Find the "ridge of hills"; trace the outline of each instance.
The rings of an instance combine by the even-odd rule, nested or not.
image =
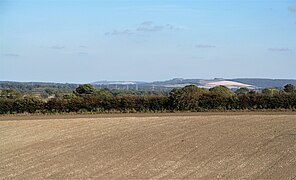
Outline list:
[[[168,88],[174,88],[183,87],[191,84],[196,85],[200,87],[207,88],[209,88],[220,85],[223,85],[229,88],[234,89],[245,87],[252,89],[276,88],[281,88],[287,84],[292,84],[296,86],[296,80],[294,79],[274,79],[252,78],[247,78],[225,79],[221,78],[209,79],[190,79],[178,78],[174,78],[174,79],[162,81],[147,82],[129,81],[99,81],[92,83],[91,84],[99,86],[112,86],[112,88],[115,84],[117,87],[120,86],[136,86],[134,85],[143,86],[159,87]]]
[[[97,81],[89,84],[93,85],[97,88],[122,89],[121,90],[129,89],[138,90],[153,90],[157,91],[170,90],[174,88],[179,88],[183,87],[187,85],[195,85],[204,88],[210,88],[216,86],[223,85],[231,89],[236,89],[244,87],[251,89],[277,88],[282,88],[287,84],[292,84],[296,86],[296,79],[274,79],[252,78],[247,78],[225,79],[221,78],[209,79],[193,79],[176,78],[168,80],[150,82],[138,81]],[[33,89],[58,88],[65,90],[74,90],[80,84],[76,83],[64,83],[42,82],[22,82],[4,81],[0,81],[0,89],[15,89],[27,91]]]

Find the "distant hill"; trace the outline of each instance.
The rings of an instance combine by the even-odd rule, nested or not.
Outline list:
[[[252,85],[223,79],[190,79],[176,78],[174,79],[162,81],[147,82],[125,81],[100,81],[92,83],[93,85],[103,87],[119,89],[126,89],[147,90],[159,90],[163,91],[163,90],[167,91],[172,89],[175,88],[180,88],[184,87],[188,85],[195,85],[200,87],[209,89],[210,88],[221,85],[225,86],[231,89],[236,89],[240,88],[245,87],[252,89],[253,89],[257,88]]]
[[[140,84],[144,84],[147,82],[132,81],[96,81],[98,82],[94,82],[90,84],[97,85],[117,85],[115,84],[120,85],[129,85]]]
[[[175,88],[179,88],[183,87],[187,85],[194,85],[205,88],[210,88],[215,86],[222,85],[232,89],[237,89],[242,87],[246,87],[250,89],[277,88],[283,88],[287,84],[294,84],[296,87],[296,80],[292,79],[270,79],[248,78],[226,79],[221,78],[209,79],[193,79],[175,78],[170,80],[149,82],[135,81],[99,81],[91,83],[97,88],[103,88],[123,90],[131,90],[154,91],[169,91]],[[45,91],[50,92],[70,92],[74,90],[79,84],[58,83],[36,82],[18,82],[4,81],[0,81],[0,89],[16,89],[25,92],[33,92],[40,93]]]
[[[148,90],[170,90],[174,88],[180,88],[192,84],[201,87],[205,88],[209,88],[220,85],[223,85],[229,88],[234,89],[245,87],[252,89],[275,88],[281,88],[287,84],[294,84],[296,87],[296,80],[290,79],[271,79],[249,78],[225,79],[221,78],[209,79],[194,79],[174,78],[174,79],[162,81],[147,82],[125,81],[101,81],[92,83],[97,86],[99,85],[103,87],[115,88],[122,88],[124,89],[129,88],[133,89],[133,88],[137,87],[137,89]]]
[[[287,84],[292,84],[296,86],[296,80],[292,79],[269,79],[245,78],[240,78],[238,79],[230,79],[230,81],[233,81],[241,83],[249,84],[255,86],[259,88],[269,88],[273,87],[277,88],[281,88]]]

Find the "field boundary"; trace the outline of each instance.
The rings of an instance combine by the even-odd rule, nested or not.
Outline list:
[[[98,114],[100,113],[88,114],[26,114],[4,115],[0,115],[0,121],[9,121],[30,120],[38,120],[59,119],[70,119],[91,118],[110,118],[131,117],[167,117],[188,116],[229,116],[250,115],[296,115],[296,111],[241,111],[239,112],[235,111],[233,112],[227,111],[225,112],[185,112],[163,113],[109,113],[111,114],[106,113]]]

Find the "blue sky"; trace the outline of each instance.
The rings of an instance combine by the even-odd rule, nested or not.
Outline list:
[[[149,81],[170,79],[178,77],[189,78],[232,78],[243,77],[278,78],[296,78],[296,0],[157,0],[30,0],[0,0],[0,80],[25,81],[72,82],[85,83],[100,80],[132,80]]]

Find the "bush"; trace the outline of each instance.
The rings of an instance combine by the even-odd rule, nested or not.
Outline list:
[[[0,97],[0,114],[7,114],[12,113],[14,101],[13,99],[1,99]]]
[[[25,112],[30,113],[34,113],[38,111],[42,111],[44,108],[45,102],[37,98],[33,97],[26,97],[22,99],[18,99],[14,101],[12,109],[12,112],[23,113]]]

